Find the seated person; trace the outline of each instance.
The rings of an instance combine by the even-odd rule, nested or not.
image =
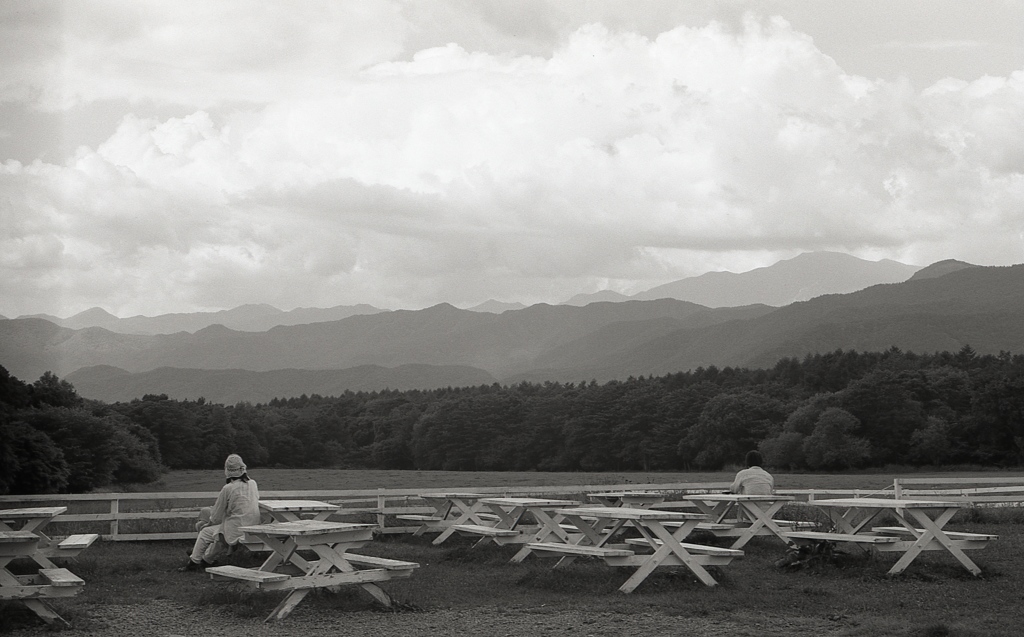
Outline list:
[[[259,524],[261,516],[258,504],[259,494],[256,481],[248,477],[245,465],[241,457],[236,454],[230,454],[225,461],[226,484],[221,490],[212,508],[202,510],[196,526],[199,533],[187,564],[179,570],[199,570],[213,565],[216,558],[222,551],[237,544],[243,537],[240,527]]]
[[[746,454],[746,462],[747,468],[738,472],[729,490],[729,493],[761,495],[770,495],[774,493],[774,477],[760,466],[763,462],[760,452],[753,450]]]

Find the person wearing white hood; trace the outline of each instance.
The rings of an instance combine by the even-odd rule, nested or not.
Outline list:
[[[233,453],[227,457],[224,467],[226,482],[212,508],[204,508],[196,525],[199,533],[187,564],[179,569],[183,571],[201,570],[212,565],[219,554],[226,548],[235,546],[243,537],[240,527],[259,524],[261,516],[258,504],[259,500],[259,493],[256,481],[248,477],[245,464],[239,455]]]

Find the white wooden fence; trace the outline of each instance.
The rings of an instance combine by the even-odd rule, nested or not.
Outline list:
[[[218,492],[175,492],[171,493],[109,493],[0,496],[0,508],[65,505],[68,511],[54,519],[48,528],[56,536],[78,532],[98,532],[105,541],[122,541],[194,539],[195,535],[192,525],[201,507],[212,505]],[[621,490],[649,490],[681,495],[711,490],[722,490],[730,486],[728,482],[699,483],[542,486],[409,489],[319,490],[261,491],[261,499],[313,499],[338,504],[341,508],[331,518],[374,523],[382,533],[411,533],[416,527],[395,525],[394,516],[401,514],[425,514],[433,511],[419,496],[424,493],[454,491],[507,496],[559,495],[585,499],[587,493]]]

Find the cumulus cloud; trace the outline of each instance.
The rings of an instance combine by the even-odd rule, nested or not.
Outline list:
[[[46,308],[11,303],[0,312],[78,311],[97,304],[123,315],[220,308],[261,301],[284,308],[368,302],[383,307],[420,307],[442,301],[471,305],[487,299],[558,302],[579,292],[609,287],[629,293],[711,269],[743,270],[804,251],[830,249],[921,264],[952,257],[985,264],[1021,262],[1024,191],[1024,72],[969,82],[947,80],[920,92],[901,81],[870,80],[847,73],[810,38],[779,18],[747,17],[740,28],[680,26],[651,37],[591,24],[572,31],[547,55],[476,50],[454,43],[402,54],[402,42],[415,37],[400,4],[331,4],[344,16],[304,14],[307,4],[270,5],[276,12],[243,19],[224,42],[214,43],[221,9],[200,2],[156,16],[133,7],[117,20],[97,23],[93,2],[78,10],[66,43],[64,69],[79,77],[59,80],[42,73],[41,100],[52,107],[80,100],[128,97],[193,105],[187,117],[125,117],[109,139],[58,164],[6,162],[0,170],[4,194],[0,298],[19,299],[41,286],[53,303]]]

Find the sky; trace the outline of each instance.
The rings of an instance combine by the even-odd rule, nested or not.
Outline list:
[[[0,316],[49,313],[63,318],[96,306],[122,317],[216,310],[263,302],[284,310],[366,303],[384,309],[417,309],[443,302],[466,308],[487,301],[550,303],[606,289],[628,294],[710,271],[744,272],[807,252],[827,250],[918,265],[954,258],[983,266],[1024,263],[1024,0],[687,0],[533,0],[41,1],[0,0]]]

